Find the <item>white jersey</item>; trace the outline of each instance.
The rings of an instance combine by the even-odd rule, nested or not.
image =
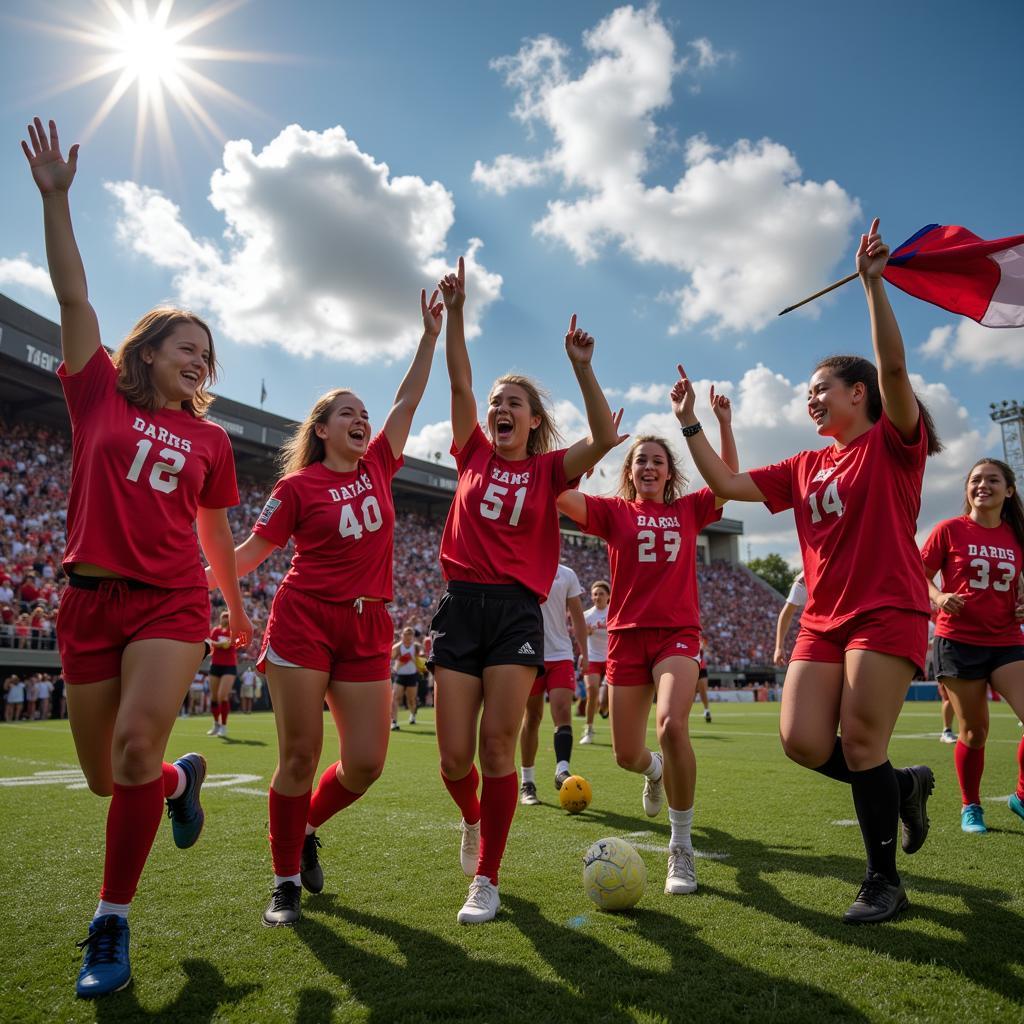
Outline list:
[[[794,579],[789,593],[786,599],[787,603],[793,605],[798,608],[803,608],[806,604],[808,599],[808,595],[803,573],[801,573]]]
[[[576,573],[566,565],[559,564],[557,571],[546,601],[541,606],[544,628],[544,661],[573,660],[572,642],[566,620],[568,599],[582,596],[583,592]]]
[[[415,642],[408,646],[398,643],[398,654],[394,660],[397,662],[395,673],[401,676],[412,676],[418,674],[418,669],[416,659],[417,655]]]
[[[607,661],[608,642],[607,627],[608,607],[603,610],[593,606],[584,612],[584,618],[592,631],[587,640],[587,647],[588,661],[601,663]]]

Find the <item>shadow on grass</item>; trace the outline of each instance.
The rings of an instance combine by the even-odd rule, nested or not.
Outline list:
[[[367,1009],[371,1024],[398,1021],[482,1021],[517,1020],[633,1024],[642,1013],[646,1019],[679,1020],[685,1005],[700,1006],[709,1019],[774,1021],[866,1021],[865,1017],[842,999],[814,987],[774,977],[729,960],[696,938],[692,929],[672,916],[648,910],[615,918],[616,928],[635,932],[658,948],[659,967],[640,968],[604,943],[584,932],[546,920],[535,904],[505,893],[503,915],[490,929],[513,925],[551,969],[542,976],[515,963],[494,961],[492,934],[481,935],[487,954],[471,955],[462,945],[394,920],[339,906],[333,896],[319,898],[294,930],[322,965]],[[345,925],[369,931],[396,944],[400,957],[388,958],[364,949],[358,937],[347,938]],[[345,924],[338,931],[328,925],[330,916]],[[475,929],[464,933],[471,942]]]
[[[207,960],[188,959],[181,963],[187,980],[174,1000],[159,1010],[149,1012],[139,1004],[133,987],[95,1001],[96,1018],[101,1024],[144,1021],[150,1024],[179,1024],[183,1021],[195,1024],[212,1021],[221,1006],[239,1002],[261,986],[255,984],[227,985],[219,971]]]
[[[784,871],[819,878],[827,875],[849,885],[849,902],[853,900],[864,871],[864,861],[843,855],[798,854],[793,849],[735,837],[712,827],[695,828],[695,845],[700,849],[713,849],[731,854],[721,867],[736,872],[737,893],[703,885],[701,891],[741,904],[785,922],[807,928],[823,938],[849,946],[883,954],[897,961],[928,966],[938,963],[950,966],[978,985],[1017,1003],[1024,1002],[1024,924],[1012,905],[1015,898],[1008,891],[968,884],[960,877],[951,882],[913,875],[911,861],[904,856],[899,866],[912,906],[892,924],[860,927],[845,926],[840,919],[846,905],[824,911],[789,901],[765,876]],[[961,911],[950,911],[914,903],[915,892],[957,897],[966,907]],[[929,934],[901,927],[901,922],[916,921],[931,923],[959,936]]]
[[[268,745],[265,741],[246,739],[240,739],[228,736],[225,736],[220,738],[224,745],[230,746],[239,745],[257,747],[265,747]]]

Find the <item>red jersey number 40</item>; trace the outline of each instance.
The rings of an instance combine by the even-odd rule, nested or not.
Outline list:
[[[359,510],[361,516],[357,515],[351,504],[344,504],[341,508],[339,526],[339,532],[342,537],[350,537],[356,540],[360,539],[365,531],[375,532],[381,528],[383,520],[379,504],[375,496],[371,495],[363,500]]]
[[[819,492],[815,491],[808,494],[808,500],[811,511],[811,524],[821,523],[825,515],[834,515],[838,518],[844,514],[844,507],[838,492],[837,481],[833,480],[821,491],[820,508],[819,504]]]

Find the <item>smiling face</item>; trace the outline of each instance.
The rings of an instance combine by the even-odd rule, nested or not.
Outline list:
[[[521,459],[526,456],[530,432],[541,424],[541,417],[531,411],[529,395],[522,386],[504,381],[495,386],[489,397],[487,416],[487,428],[495,448],[504,458]]]
[[[663,502],[666,485],[671,480],[671,469],[668,455],[663,445],[652,441],[647,441],[638,445],[632,454],[631,475],[636,492],[637,500]]]
[[[814,422],[818,435],[828,437],[838,437],[860,422],[860,418],[867,415],[865,401],[867,393],[865,386],[859,382],[849,386],[827,366],[815,371],[809,384],[807,403],[808,413]]]
[[[181,403],[191,400],[209,377],[212,354],[209,336],[203,328],[192,322],[183,322],[175,326],[159,345],[147,347],[142,354],[143,362],[148,365],[151,384],[167,407],[180,407]]]
[[[591,598],[593,605],[600,610],[604,610],[608,606],[609,600],[609,595],[606,589],[600,586],[595,586],[591,588]]]
[[[972,513],[977,512],[986,512],[1001,513],[1005,501],[1014,494],[1014,488],[1009,486],[1001,468],[997,465],[989,462],[981,462],[971,470],[966,483],[966,502]]]
[[[368,413],[362,401],[354,394],[346,392],[336,397],[325,420],[315,425],[315,433],[324,443],[326,458],[350,462],[356,461],[365,454],[371,435]]]

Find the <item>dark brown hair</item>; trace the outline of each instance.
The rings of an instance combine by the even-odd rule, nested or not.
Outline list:
[[[539,416],[541,421],[537,427],[530,429],[527,441],[527,455],[532,456],[552,451],[562,439],[547,404],[547,395],[539,385],[528,377],[518,374],[505,374],[494,381],[489,392],[489,398],[499,386],[510,384],[520,387],[527,395],[531,416]]]
[[[995,458],[985,457],[977,461],[968,472],[965,482],[965,498],[963,514],[968,515],[971,511],[970,501],[966,496],[966,488],[974,471],[981,465],[994,465],[1001,473],[1008,489],[1012,489],[1012,493],[1005,498],[1001,511],[1001,519],[1010,526],[1020,546],[1024,549],[1024,507],[1016,483],[1016,477],[1012,468],[1005,462]]]
[[[814,372],[825,368],[851,388],[856,383],[863,383],[867,392],[867,412],[869,420],[874,424],[881,419],[883,412],[882,398],[878,382],[878,371],[873,363],[861,357],[852,355],[837,355],[825,358],[815,365]],[[931,415],[924,403],[918,398],[919,409],[928,441],[927,453],[931,456],[942,451],[944,446],[939,438]]]
[[[591,585],[591,590],[596,588],[603,589],[610,597],[610,585],[608,581],[601,579],[594,581]]]
[[[192,398],[182,402],[182,409],[199,418],[204,417],[213,399],[206,386],[217,381],[217,366],[212,331],[203,320],[189,311],[168,307],[158,307],[145,314],[131,330],[112,357],[112,361],[118,372],[117,387],[129,403],[151,411],[157,409],[157,394],[152,382],[151,367],[143,357],[146,351],[157,351],[169,335],[181,324],[193,324],[205,331],[209,344],[208,375],[201,385],[197,387]]]
[[[637,449],[644,443],[656,443],[664,450],[668,466],[668,474],[663,493],[663,499],[666,504],[670,504],[685,493],[687,482],[686,478],[679,470],[674,453],[665,439],[654,435],[640,435],[634,439],[625,456],[616,493],[628,501],[637,501],[637,492],[632,477],[632,467]]]

